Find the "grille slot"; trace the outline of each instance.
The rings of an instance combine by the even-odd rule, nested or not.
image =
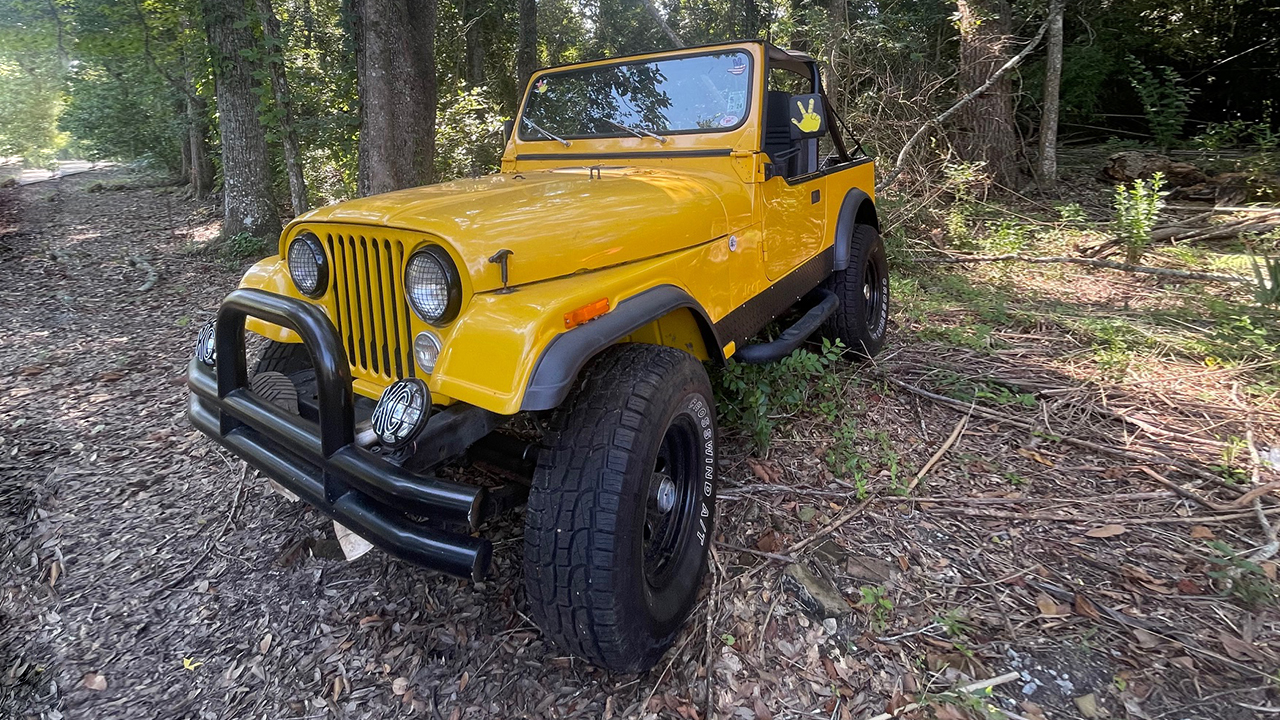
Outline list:
[[[334,320],[347,352],[353,375],[387,382],[415,375],[412,359],[408,307],[401,290],[405,251],[401,241],[359,235],[329,234],[326,243],[334,273]]]

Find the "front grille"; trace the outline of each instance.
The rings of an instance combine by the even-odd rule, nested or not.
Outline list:
[[[414,375],[409,309],[402,290],[405,247],[400,241],[358,235],[328,234],[326,243],[333,266],[335,290],[335,318],[338,331],[344,341],[354,376],[389,381]]]

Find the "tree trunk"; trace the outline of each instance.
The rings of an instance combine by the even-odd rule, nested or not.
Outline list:
[[[984,162],[984,170],[993,182],[1006,188],[1017,188],[1021,182],[1019,163],[1019,143],[1015,123],[1011,79],[1005,74],[989,90],[962,108],[958,115],[955,143],[957,153],[963,161]],[[1007,46],[1010,29],[1010,9],[1007,0],[957,0],[960,35],[960,56],[959,83],[962,94],[966,94],[982,86],[993,73],[1008,61]]]
[[[359,145],[358,189],[361,195],[377,194],[430,182],[433,153],[435,108],[434,29],[436,18],[436,0],[352,0],[356,18],[357,76],[361,122]]]
[[[676,48],[684,47],[684,43],[675,31],[670,26],[653,0],[641,0],[647,11],[662,31]]]
[[[474,87],[484,84],[484,50],[481,29],[481,22],[484,9],[482,5],[483,0],[460,0],[462,5],[462,14],[464,25],[464,79],[469,86]]]
[[[517,104],[527,87],[528,82],[538,63],[537,4],[537,0],[518,0],[519,28],[516,60],[517,80]]]
[[[265,54],[273,95],[280,112],[279,119],[284,160],[290,188],[291,204],[295,216],[308,211],[310,207],[303,170],[298,138],[294,122],[291,99],[283,59],[283,43],[279,20],[270,0],[254,0],[261,21],[266,49]]]
[[[1063,20],[1065,0],[1050,0],[1046,68],[1042,116],[1040,125],[1039,162],[1040,188],[1045,191],[1055,190],[1057,181],[1057,162],[1056,151],[1060,101],[1060,90],[1063,60],[1063,47],[1064,39]]]
[[[254,94],[253,69],[247,55],[253,51],[254,41],[244,0],[202,0],[201,5],[209,39],[216,94],[222,149],[224,210],[223,236],[228,237],[244,232],[267,240],[280,235],[281,224],[272,194],[265,132],[257,112],[257,99]]]

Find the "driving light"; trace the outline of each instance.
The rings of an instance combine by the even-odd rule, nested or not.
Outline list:
[[[418,366],[427,374],[432,374],[441,349],[441,342],[434,334],[428,331],[423,331],[417,335],[414,341],[414,353]]]
[[[320,297],[327,289],[329,271],[323,248],[317,236],[309,232],[304,232],[296,237],[289,245],[287,256],[290,275],[296,287],[302,294],[312,298]]]
[[[433,245],[416,252],[408,261],[405,274],[405,290],[408,302],[416,314],[425,321],[434,325],[444,325],[456,318],[461,302],[461,288],[457,269],[447,252],[438,246]]]
[[[376,406],[371,419],[372,428],[382,445],[394,448],[401,447],[413,439],[425,426],[430,413],[430,393],[426,385],[421,379],[407,378],[395,382],[384,391]]]
[[[211,320],[204,324],[198,333],[195,350],[196,357],[204,364],[208,366],[214,366],[216,361],[215,322]]]

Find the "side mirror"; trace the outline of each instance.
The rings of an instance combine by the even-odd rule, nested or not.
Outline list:
[[[819,94],[792,95],[789,102],[790,126],[791,140],[814,138],[827,134],[826,110],[822,98]]]
[[[503,145],[504,147],[509,144],[514,132],[515,123],[514,119],[506,119],[502,125],[502,131]]]

